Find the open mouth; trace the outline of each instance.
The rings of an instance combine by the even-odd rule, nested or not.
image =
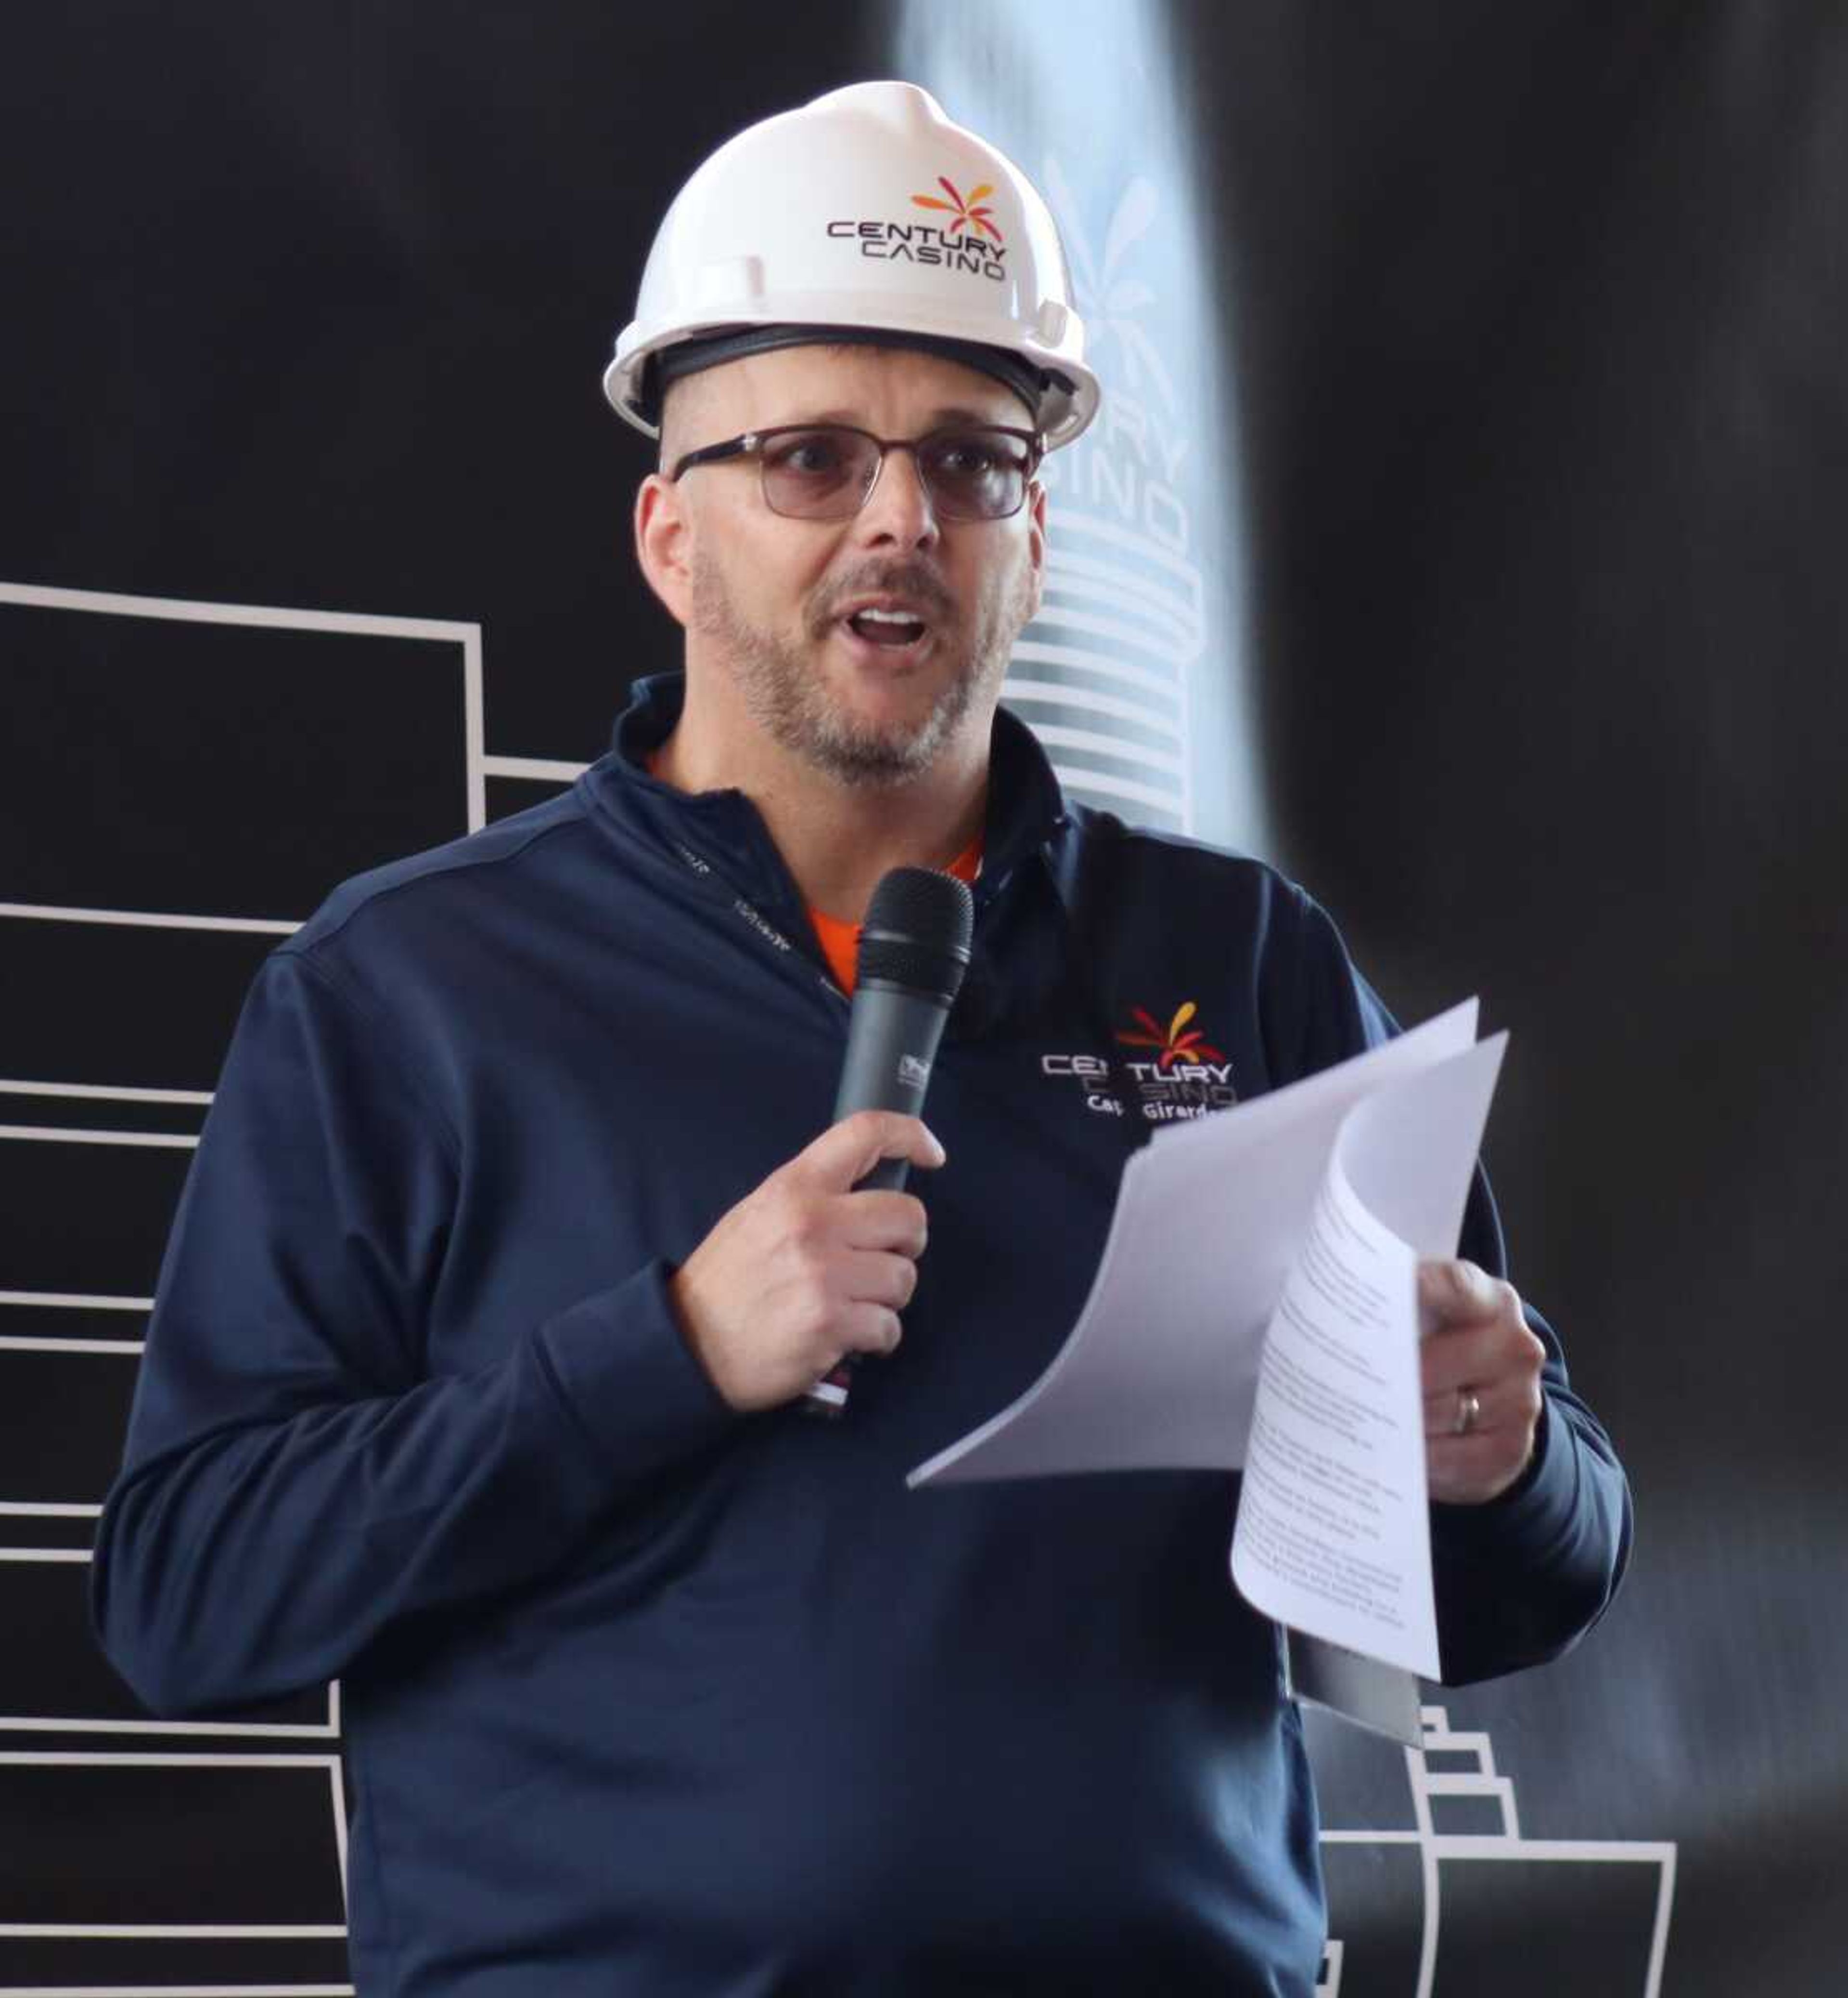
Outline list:
[[[848,628],[863,641],[883,648],[897,650],[918,644],[926,635],[929,627],[924,620],[903,613],[869,608],[855,612],[845,620]]]

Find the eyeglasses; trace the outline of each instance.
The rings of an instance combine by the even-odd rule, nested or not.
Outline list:
[[[751,432],[687,453],[668,475],[674,481],[696,465],[748,456],[758,458],[764,501],[772,511],[784,517],[813,520],[845,520],[861,511],[878,482],[887,451],[909,449],[935,513],[941,518],[959,521],[999,520],[1019,511],[1044,450],[1036,433],[1003,427],[955,424],[940,427],[917,439],[882,439],[857,427],[842,425],[787,425]]]

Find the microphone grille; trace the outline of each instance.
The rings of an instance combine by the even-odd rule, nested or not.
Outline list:
[[[969,960],[973,921],[972,898],[966,884],[955,876],[931,869],[907,866],[890,869],[876,887],[861,933],[855,968],[858,981],[879,980],[940,996],[946,1004],[953,1003]]]

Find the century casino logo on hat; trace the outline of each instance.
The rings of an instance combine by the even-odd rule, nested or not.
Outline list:
[[[983,183],[972,188],[965,200],[948,177],[939,175],[938,183],[951,198],[948,202],[932,195],[914,193],[911,199],[916,206],[954,213],[965,230],[972,224],[998,244],[1003,240],[1001,231],[993,220],[993,209],[976,205],[994,191],[993,183]]]
[[[837,219],[825,225],[829,238],[856,244],[860,256],[877,261],[907,263],[1005,282],[1007,251],[992,206],[984,205],[985,198],[994,193],[994,183],[984,182],[972,188],[965,198],[947,176],[939,175],[937,184],[950,198],[948,201],[934,194],[912,193],[910,201],[917,207],[936,211],[952,219],[943,224],[910,220]]]

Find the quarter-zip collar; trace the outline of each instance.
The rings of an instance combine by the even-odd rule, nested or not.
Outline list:
[[[636,681],[630,704],[614,724],[611,753],[592,765],[582,781],[597,811],[623,828],[686,862],[689,854],[717,874],[727,887],[806,944],[810,944],[804,900],[755,804],[736,787],[689,793],[651,776],[647,766],[679,722],[684,701],[685,675],[665,672]]]
[[[651,777],[646,766],[679,721],[686,693],[684,674],[669,672],[636,681],[631,703],[614,724],[612,752],[590,768],[582,781],[589,801],[599,814],[683,861],[689,850],[766,916],[810,942],[805,903],[755,804],[737,788],[689,794]],[[1005,710],[997,710],[993,726],[983,866],[974,889],[978,915],[1003,891],[1024,863],[1040,856],[1068,819],[1061,789],[1041,747],[1028,728]]]

